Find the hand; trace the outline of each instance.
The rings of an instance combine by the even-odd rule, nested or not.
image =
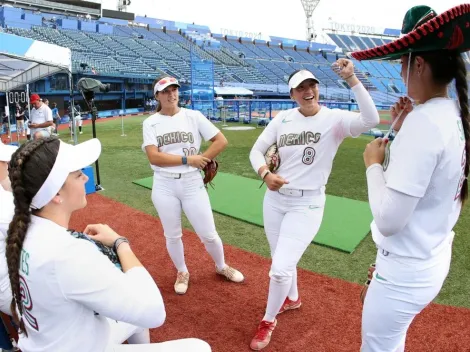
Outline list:
[[[193,155],[195,156],[191,156],[187,157],[187,161],[189,165],[199,169],[203,169],[211,160],[208,158],[201,155]]]
[[[377,138],[366,146],[365,150],[363,154],[364,161],[366,168],[375,163],[382,164],[385,158],[385,148],[388,143],[388,139]]]
[[[284,184],[288,184],[289,182],[278,175],[277,174],[269,173],[265,178],[264,180],[269,190],[274,191],[276,191],[280,189]]]
[[[413,106],[411,100],[407,97],[401,97],[398,102],[393,105],[390,110],[390,112],[392,119],[392,124],[394,120],[395,121],[400,114],[401,112],[400,120],[394,125],[394,129],[395,131],[399,131],[405,119],[409,113],[413,110]]]
[[[354,75],[354,65],[352,61],[347,59],[341,58],[336,61],[336,62],[332,64],[332,68],[334,72],[338,74],[341,78],[345,79],[349,78]]]
[[[122,237],[113,230],[107,225],[103,224],[90,224],[85,228],[84,233],[89,236],[93,239],[102,243],[108,247],[113,247],[114,243],[118,238]]]
[[[29,123],[28,126],[30,128],[36,128],[37,126],[37,124],[31,123]]]

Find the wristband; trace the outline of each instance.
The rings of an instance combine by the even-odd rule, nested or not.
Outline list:
[[[116,239],[113,245],[113,249],[116,254],[118,249],[118,248],[120,244],[124,243],[124,242],[129,244],[129,240],[127,238],[123,237],[118,237],[120,238]]]
[[[182,158],[182,164],[185,165],[187,164],[187,158],[188,157],[184,156]]]
[[[264,180],[265,177],[270,173],[272,173],[268,170],[270,169],[268,169],[264,171],[261,175],[262,180]]]

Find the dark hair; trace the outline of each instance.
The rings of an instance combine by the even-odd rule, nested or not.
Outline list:
[[[464,172],[468,178],[470,162],[470,131],[468,95],[467,70],[463,59],[460,53],[455,51],[437,51],[412,54],[412,59],[417,56],[421,57],[430,65],[434,82],[439,85],[448,85],[454,80],[460,107],[460,115],[464,134],[466,142],[465,148],[466,162]],[[460,198],[463,204],[468,197],[468,181],[466,177],[461,188]]]
[[[8,270],[12,293],[11,311],[13,318],[19,327],[20,332],[24,332],[27,336],[23,320],[18,317],[16,307],[21,316],[23,313],[23,307],[21,293],[24,288],[20,283],[20,264],[23,245],[31,219],[31,213],[30,206],[33,198],[47,178],[56,160],[59,148],[59,140],[55,137],[51,137],[30,141],[25,143],[12,155],[9,173],[14,200],[15,209],[13,218],[9,226],[6,243],[6,255]]]
[[[287,83],[288,83],[293,76],[297,73],[303,70],[297,70],[292,73],[291,74],[288,78]]]

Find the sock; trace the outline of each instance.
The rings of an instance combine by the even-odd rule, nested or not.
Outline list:
[[[183,243],[181,237],[177,238],[166,238],[166,246],[170,257],[177,270],[180,272],[188,272],[185,262],[184,253],[184,248]]]
[[[266,321],[273,322],[275,319],[284,302],[291,287],[292,277],[278,277],[272,276],[270,282],[268,300],[265,316],[262,319]]]
[[[223,269],[225,266],[224,254],[223,245],[220,237],[218,234],[212,239],[204,239],[203,242],[206,249],[209,254],[210,254],[216,265],[219,270]]]
[[[129,343],[127,344],[150,344],[150,338],[149,329],[142,329],[142,331],[136,333],[128,338],[127,342]]]
[[[297,269],[295,269],[295,270],[292,277],[292,282],[291,287],[288,294],[288,298],[293,301],[297,301],[299,297],[298,291],[297,280]]]
[[[79,132],[82,132],[82,126],[79,126]]]

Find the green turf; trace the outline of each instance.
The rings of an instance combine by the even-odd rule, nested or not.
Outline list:
[[[319,231],[314,240],[315,243],[334,248],[351,254],[369,232],[372,217],[368,203],[360,201],[327,195],[323,220]],[[263,214],[262,210],[263,198],[266,191],[266,184],[259,188],[261,181],[240,176],[219,172],[214,180],[215,187],[208,189],[213,211],[259,226],[263,227]],[[133,183],[152,189],[153,176],[133,181]],[[338,214],[341,214],[341,221],[338,221]]]
[[[125,137],[121,137],[121,120],[115,120],[97,124],[97,135],[103,143],[103,151],[99,161],[102,185],[105,189],[102,194],[152,215],[156,216],[156,212],[152,204],[148,190],[131,182],[137,179],[147,177],[152,173],[145,155],[140,148],[142,141],[142,122],[145,117],[132,117],[124,120]],[[368,265],[375,260],[376,248],[369,234],[357,247],[352,254],[345,253],[323,246],[313,244],[307,249],[298,266],[309,270],[361,284],[365,281]],[[367,201],[367,192],[363,154],[365,146],[372,138],[361,137],[356,139],[348,138],[341,145],[336,156],[326,190],[327,194],[363,201]],[[455,229],[454,251],[449,276],[435,302],[470,308],[468,293],[470,286],[470,255],[470,205],[466,204]],[[223,215],[215,213],[216,226],[225,244],[229,244],[269,258],[269,248],[263,229],[257,226]],[[251,148],[262,129],[255,129],[246,131],[223,131],[229,142],[227,149],[218,157],[220,171],[258,179],[250,164],[248,156]],[[79,135],[79,142],[91,138],[91,126],[84,125],[84,135]],[[187,220],[183,218],[183,226],[192,229]],[[71,137],[63,133],[63,140],[68,142]],[[300,289],[308,289],[300,283]],[[340,213],[337,221],[341,220]]]

